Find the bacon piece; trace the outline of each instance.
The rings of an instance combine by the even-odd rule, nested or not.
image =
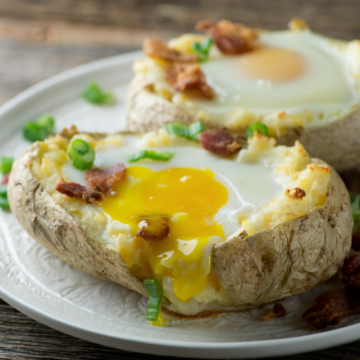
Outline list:
[[[125,167],[122,163],[118,163],[106,169],[102,170],[97,169],[89,170],[85,171],[85,180],[88,187],[98,192],[102,193],[106,196],[110,196],[111,189],[114,183],[121,180],[125,177]]]
[[[345,285],[345,289],[350,293],[359,294],[360,292],[360,253],[355,253],[345,260],[344,264],[340,272],[340,278]]]
[[[168,217],[161,217],[154,219],[148,219],[142,220],[139,224],[139,230],[136,235],[148,241],[157,241],[162,240],[169,236],[170,232],[170,228],[168,224]]]
[[[350,274],[360,266],[360,254],[358,253],[351,255],[344,263],[344,264],[342,268],[346,273]]]
[[[60,179],[57,184],[55,190],[59,192],[72,198],[76,198],[85,200],[89,203],[93,203],[93,202],[102,200],[104,196],[102,193],[97,191],[73,182],[67,182],[63,179]]]
[[[208,130],[201,133],[199,137],[199,141],[202,147],[207,150],[215,154],[220,155],[229,155],[242,148],[240,145],[232,135],[227,131],[223,129],[211,129],[213,130]]]
[[[277,318],[281,317],[286,316],[287,312],[287,311],[284,306],[280,303],[275,303],[272,310],[269,311],[264,317],[265,320],[268,321],[272,319],[273,318]]]
[[[222,20],[215,24],[209,21],[202,21],[197,24],[196,28],[200,30],[207,30],[208,34],[212,37],[217,47],[225,54],[233,55],[237,54],[241,54],[245,52],[251,51],[254,47],[254,43],[258,38],[258,32],[242,24],[238,23],[234,23],[226,20]]]
[[[202,96],[208,99],[212,99],[214,96],[214,92],[210,86],[206,82],[205,77],[199,65],[193,64],[174,63],[167,68],[166,76],[166,80],[172,85],[175,90],[183,92],[186,91],[196,91]]]
[[[286,194],[290,197],[296,199],[301,199],[306,196],[306,192],[302,189],[298,187],[291,189],[286,189]]]
[[[67,182],[63,179],[61,178],[58,182],[56,187],[55,190],[63,194],[73,198],[82,198],[83,194],[87,191],[87,187],[81,185],[77,183],[71,182]]]
[[[64,179],[60,179],[56,187],[56,191],[73,198],[81,198],[87,202],[92,203],[96,201],[101,201],[106,196],[111,195],[111,190],[114,183],[121,180],[125,177],[125,166],[121,162],[111,167],[103,170],[96,169],[92,170],[87,170],[84,175],[87,187],[71,182],[65,182]]]
[[[359,251],[360,249],[360,230],[357,230],[356,232],[352,234],[352,248],[355,250]]]
[[[331,290],[326,292],[315,299],[316,305],[312,307],[302,314],[302,318],[306,320],[309,326],[310,326],[316,330],[320,330],[326,327],[338,324],[341,320],[354,314],[354,310],[351,304],[349,295],[342,289],[337,289],[335,290]]]
[[[199,59],[196,55],[188,54],[184,54],[170,48],[164,43],[158,40],[150,38],[145,38],[143,45],[143,51],[145,55],[162,59],[167,61],[174,62],[174,61],[179,62],[195,62]]]
[[[9,178],[10,173],[6,174],[1,182],[2,185],[4,185],[8,184]]]

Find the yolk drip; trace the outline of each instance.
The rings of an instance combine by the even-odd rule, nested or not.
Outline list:
[[[256,80],[264,80],[279,83],[288,82],[297,79],[304,73],[306,65],[305,60],[301,54],[291,50],[276,48],[266,48],[253,51],[239,56],[238,65],[245,75]]]
[[[120,251],[125,262],[134,274],[143,279],[148,278],[156,278],[161,281],[167,276],[171,278],[175,294],[181,301],[185,301],[201,292],[205,286],[210,272],[210,256],[212,245],[224,239],[224,232],[222,227],[214,221],[214,217],[220,208],[226,204],[228,199],[228,192],[225,186],[214,179],[215,174],[207,169],[173,168],[155,172],[140,166],[127,167],[127,178],[120,182],[114,196],[104,199],[101,205],[104,211],[114,219],[130,225],[134,236],[139,230],[138,224],[144,219],[151,219],[159,217],[169,217],[170,235],[163,240],[153,241],[148,241],[136,236],[132,242],[124,242],[120,244]]]

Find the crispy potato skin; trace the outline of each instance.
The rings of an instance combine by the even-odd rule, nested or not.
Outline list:
[[[335,274],[350,249],[352,226],[353,222],[347,190],[335,171],[331,168],[331,176],[327,201],[324,207],[315,208],[307,215],[258,232],[244,240],[237,238],[213,246],[212,267],[223,286],[233,298],[236,305],[222,311],[242,311],[302,293],[325,281]],[[20,223],[30,235],[56,255],[71,265],[92,275],[118,283],[147,297],[143,283],[131,273],[123,261],[119,253],[101,246],[85,232],[79,221],[71,216],[59,205],[51,197],[33,176],[30,167],[31,163],[38,155],[39,143],[35,143],[14,163],[8,186],[8,197],[12,211]],[[323,165],[323,161],[312,159],[316,164]],[[168,300],[163,300],[165,307]]]
[[[299,140],[311,156],[322,159],[337,170],[344,170],[353,168],[360,165],[360,143],[358,134],[360,133],[360,108],[349,115],[328,125],[305,131],[300,128],[291,129],[285,134],[277,138],[278,145],[294,146],[295,140]],[[133,79],[128,88],[127,99],[127,124],[130,131],[142,133],[158,129],[164,123],[179,120],[187,124],[196,121],[195,117],[180,109],[175,105],[148,90],[149,85],[142,74],[137,74]]]
[[[213,258],[212,267],[222,285],[230,294],[238,308],[246,309],[258,306],[262,304],[288,298],[305,292],[326,281],[336,273],[350,250],[353,221],[350,205],[349,195],[342,181],[334,169],[330,168],[331,174],[327,199],[325,206],[315,208],[308,214],[294,220],[284,222],[272,228],[260,231],[244,240],[237,238],[215,245],[213,252]],[[315,164],[324,165],[323,161],[312,159]]]
[[[36,158],[39,150],[39,143],[35,143],[23,153],[13,166],[8,185],[8,194],[11,210],[25,230],[35,239],[53,253],[69,264],[85,272],[103,279],[113,281],[147,296],[143,283],[130,272],[118,252],[102,247],[86,233],[79,221],[71,216],[60,206],[52,198],[32,175],[30,167],[32,160]]]
[[[143,76],[137,75],[129,85],[127,93],[127,126],[130,132],[144,133],[149,131],[156,130],[164,123],[179,120],[186,124],[189,124],[195,121],[194,117],[174,105],[170,102],[162,98],[147,90],[149,85]]]

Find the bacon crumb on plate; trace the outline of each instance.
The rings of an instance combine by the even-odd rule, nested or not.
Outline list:
[[[258,32],[242,24],[238,23],[234,23],[230,21],[226,20],[222,20],[215,24],[209,21],[203,21],[198,23],[196,27],[199,30],[207,30],[208,34],[212,37],[215,43],[219,50],[225,54],[232,55],[241,54],[253,50],[254,46],[254,42],[258,39]]]
[[[316,330],[320,330],[330,326],[338,324],[341,320],[354,314],[354,310],[352,306],[350,297],[345,290],[341,289],[337,289],[335,290],[331,290],[324,293],[315,299],[316,305],[312,307],[302,314],[302,318],[307,322],[309,326]]]
[[[265,320],[268,321],[272,319],[273,318],[277,318],[281,317],[286,316],[287,312],[286,308],[280,303],[275,303],[272,310],[269,311],[264,317]]]
[[[230,155],[236,151],[241,149],[241,145],[237,141],[227,130],[221,129],[213,129],[202,132],[199,137],[199,141],[202,147],[207,150],[215,154],[220,155]]]
[[[345,260],[344,264],[340,272],[340,277],[342,281],[345,285],[345,289],[349,292],[354,293],[360,293],[360,253],[355,253]]]

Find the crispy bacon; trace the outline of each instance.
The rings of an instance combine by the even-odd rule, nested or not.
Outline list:
[[[173,87],[175,90],[183,92],[186,91],[194,91],[199,93],[203,97],[211,100],[214,96],[214,92],[210,86],[206,82],[205,77],[199,65],[195,64],[174,63],[167,68],[166,79]]]
[[[122,180],[125,176],[125,167],[121,162],[103,170],[96,169],[90,170],[85,171],[85,180],[88,187],[93,189],[104,194],[105,196],[109,196],[112,187],[115,182]]]
[[[349,274],[355,271],[360,265],[360,254],[358,253],[356,253],[352,255],[347,259],[346,259],[342,268],[345,272]]]
[[[184,54],[170,48],[164,43],[158,40],[150,38],[145,38],[143,45],[143,51],[145,55],[162,59],[167,61],[174,62],[195,62],[198,60],[197,56],[190,54]]]
[[[286,194],[290,197],[296,199],[301,199],[306,196],[306,192],[302,189],[298,187],[291,189],[286,189]]]
[[[139,230],[136,235],[148,241],[157,241],[162,240],[169,236],[170,232],[170,228],[168,222],[168,217],[161,217],[154,219],[148,219],[142,220],[139,224]]]
[[[6,174],[1,182],[2,185],[4,185],[8,184],[9,178],[10,173]]]
[[[220,155],[229,155],[242,148],[240,145],[232,135],[227,131],[223,129],[213,129],[202,132],[199,137],[199,141],[202,147],[207,150],[215,154]]]
[[[338,289],[332,290],[326,292],[315,299],[316,305],[312,307],[302,314],[302,318],[306,320],[309,326],[310,326],[316,330],[320,330],[326,327],[338,324],[341,320],[354,314],[354,310],[351,303],[350,298],[346,291],[342,289]]]
[[[286,316],[287,312],[287,311],[284,306],[280,303],[275,303],[272,310],[269,311],[264,317],[265,320],[268,321],[272,319],[273,318],[277,318],[281,317]]]
[[[345,260],[344,264],[340,272],[340,277],[342,281],[345,285],[345,289],[350,293],[360,294],[360,253],[355,253]]]
[[[88,186],[83,186],[77,183],[63,181],[65,179],[60,179],[56,187],[56,191],[73,198],[80,198],[91,204],[96,201],[101,201],[106,196],[111,195],[111,190],[114,183],[123,179],[125,175],[125,168],[123,164],[119,163],[111,167],[103,170],[96,169],[85,171],[85,180]]]
[[[358,230],[354,233],[352,235],[352,248],[355,250],[359,251],[360,249],[360,229]]]
[[[258,32],[242,24],[238,23],[234,23],[226,20],[222,20],[215,24],[209,21],[202,21],[197,24],[196,28],[200,30],[207,30],[208,34],[212,37],[215,43],[219,50],[226,54],[232,55],[239,54],[250,51],[254,48],[254,43],[258,38]]]
[[[63,179],[60,179],[57,184],[55,189],[59,192],[72,198],[76,198],[85,200],[89,203],[102,200],[104,196],[102,193],[90,188],[81,185],[77,183],[71,182],[67,182]]]

